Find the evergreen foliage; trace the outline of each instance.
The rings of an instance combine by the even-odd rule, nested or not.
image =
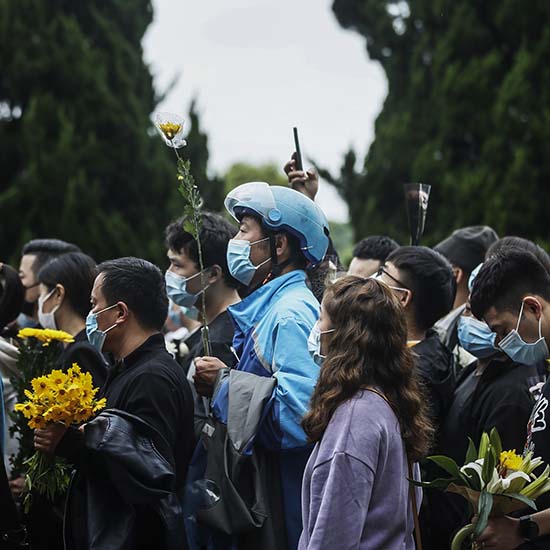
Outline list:
[[[456,227],[484,223],[492,226],[501,234],[518,234],[550,246],[550,226],[546,218],[550,195],[550,42],[550,3],[537,0],[528,4],[515,0],[476,2],[461,0],[415,0],[392,2],[381,0],[334,0],[333,9],[340,24],[363,35],[371,58],[381,63],[387,75],[389,92],[376,123],[376,137],[366,157],[363,169],[356,172],[349,152],[340,176],[335,178],[340,192],[350,206],[356,240],[372,233],[387,233],[404,242],[407,236],[402,184],[406,182],[424,182],[432,185],[426,232],[428,243],[442,239]]]

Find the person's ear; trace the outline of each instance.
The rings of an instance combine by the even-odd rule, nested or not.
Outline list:
[[[222,269],[219,265],[215,264],[209,268],[206,284],[212,285],[215,284],[218,280],[222,279],[223,275]]]
[[[57,305],[61,305],[63,303],[66,293],[64,286],[60,284],[57,284],[55,288],[55,292],[53,294],[54,303]]]
[[[402,293],[401,303],[404,309],[405,308],[409,306],[409,305],[412,301],[412,291],[406,289],[406,291]]]
[[[277,258],[283,260],[283,261],[288,258],[290,254],[288,236],[284,233],[279,233],[275,235],[275,243]]]
[[[523,300],[524,304],[524,312],[531,312],[535,317],[538,322],[542,314],[542,309],[543,309],[542,305],[540,301],[537,297],[533,296],[525,296]]]
[[[454,278],[455,278],[457,286],[463,281],[464,277],[465,274],[463,269],[459,267],[454,266],[453,269]]]
[[[117,314],[116,324],[120,324],[118,323],[121,322],[127,321],[130,315],[130,311],[128,307],[124,302],[120,301],[121,302],[117,302],[115,310]]]

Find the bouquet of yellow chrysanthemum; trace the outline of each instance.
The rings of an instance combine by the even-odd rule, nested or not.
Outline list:
[[[59,330],[45,329],[29,328],[25,328],[18,331],[18,338],[24,339],[34,338],[40,342],[42,342],[42,347],[47,347],[54,341],[69,343],[74,342],[74,338],[66,332]]]
[[[503,451],[500,437],[497,430],[493,428],[490,435],[483,432],[478,450],[470,438],[465,465],[459,467],[453,459],[445,456],[427,457],[453,477],[428,482],[417,482],[410,480],[413,484],[429,488],[437,488],[461,495],[470,503],[477,516],[477,522],[466,526],[459,530],[452,541],[451,550],[461,550],[466,545],[471,548],[477,548],[476,540],[485,529],[490,517],[499,517],[527,507],[537,510],[534,500],[550,490],[550,466],[546,465],[538,477],[533,472],[543,466],[543,459],[534,457],[530,451],[523,456],[516,454],[515,450]]]
[[[25,390],[26,401],[15,406],[16,410],[22,413],[31,429],[42,428],[51,423],[60,423],[66,426],[84,423],[105,406],[106,400],[94,398],[99,388],[94,388],[91,374],[82,372],[76,363],[65,373],[60,370],[54,370],[49,374],[34,378],[31,383],[33,391]],[[25,482],[26,495],[25,500],[25,509],[29,508],[31,491],[46,495],[52,501],[57,494],[64,492],[68,487],[70,467],[61,459],[47,456],[37,450],[25,463],[27,467]]]
[[[64,350],[65,345],[74,341],[73,337],[65,331],[44,329],[25,328],[19,331],[18,336],[20,343],[17,362],[17,374],[11,377],[11,382],[17,394],[17,399],[20,403],[25,400],[25,390],[31,389],[31,381],[35,378],[46,374],[59,367],[59,359]],[[14,422],[10,430],[12,437],[17,437],[19,444],[18,454],[10,458],[12,465],[12,475],[17,476],[21,474],[25,468],[24,462],[30,457],[34,450],[32,430],[28,426],[24,418],[14,410],[11,414]]]

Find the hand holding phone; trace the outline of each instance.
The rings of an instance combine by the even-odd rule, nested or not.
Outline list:
[[[291,159],[284,165],[284,171],[287,175],[290,184],[293,189],[303,194],[314,201],[319,188],[319,181],[317,173],[311,169],[304,171],[299,141],[297,128],[294,126],[293,131],[294,136],[295,152],[291,155]]]

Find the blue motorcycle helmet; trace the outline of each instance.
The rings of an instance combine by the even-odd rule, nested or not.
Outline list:
[[[238,186],[227,195],[224,202],[226,209],[236,221],[241,221],[243,216],[248,214],[258,217],[265,228],[270,232],[285,231],[294,236],[299,240],[301,251],[309,263],[313,266],[320,263],[324,259],[329,245],[329,226],[326,216],[317,204],[303,194],[288,187],[270,185],[264,182],[249,182]]]

